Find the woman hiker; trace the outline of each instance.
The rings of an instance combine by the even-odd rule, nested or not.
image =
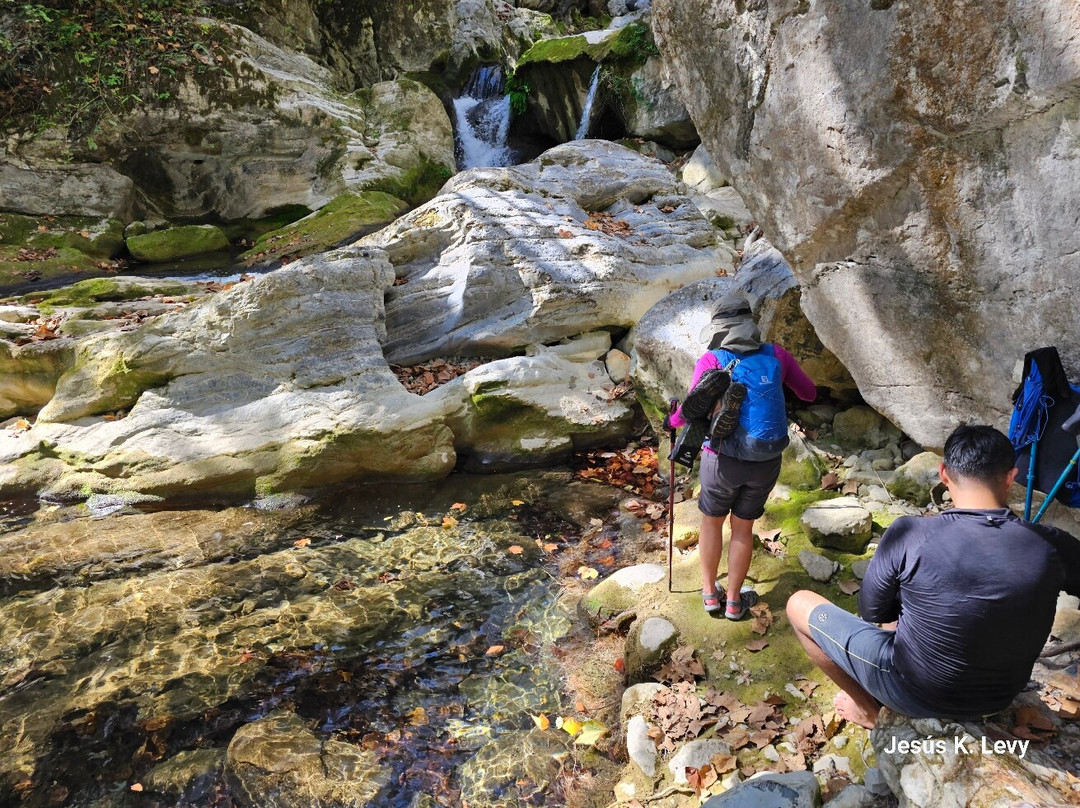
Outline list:
[[[686,425],[694,391],[708,371],[726,370],[732,379],[722,399],[722,407],[713,419],[702,448],[700,467],[701,492],[698,505],[703,515],[699,541],[703,606],[710,613],[724,610],[727,619],[740,620],[759,597],[752,587],[743,585],[750,563],[753,546],[753,522],[763,515],[765,503],[779,476],[782,452],[788,443],[784,384],[802,401],[814,401],[817,388],[789,352],[778,345],[763,343],[746,295],[738,290],[721,299],[709,325],[700,334],[708,349],[696,363],[690,393],[680,408],[666,418],[665,429]],[[728,555],[727,591],[716,584],[723,547],[723,525],[730,512],[731,537]]]

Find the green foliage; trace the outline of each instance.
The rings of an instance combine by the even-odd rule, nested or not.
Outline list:
[[[525,113],[528,107],[530,94],[532,89],[530,84],[526,82],[517,74],[511,73],[507,79],[506,84],[506,91],[509,97],[511,110],[513,114],[519,116]]]
[[[643,63],[651,56],[659,54],[659,50],[654,41],[649,27],[645,23],[637,22],[623,28],[610,47],[610,57],[639,64]]]
[[[107,113],[122,111],[146,103],[145,99],[168,100],[177,86],[189,75],[200,77],[225,70],[231,36],[225,29],[197,24],[194,19],[209,13],[204,0],[44,0],[15,6],[5,36],[0,36],[0,51],[6,55],[0,68],[0,127],[6,130],[18,128],[40,131],[54,124],[69,125],[76,140],[86,138]]]

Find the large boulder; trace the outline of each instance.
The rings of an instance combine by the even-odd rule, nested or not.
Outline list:
[[[1002,422],[1009,410],[1014,368],[1027,349],[1056,343],[1073,377],[1080,376],[1080,333],[1075,326],[1075,285],[1080,266],[1080,237],[1073,212],[1080,200],[1080,153],[1069,145],[1080,116],[1080,41],[1060,35],[1080,26],[1080,7],[1026,2],[965,2],[808,4],[799,2],[745,3],[734,0],[655,0],[654,29],[699,132],[720,171],[736,186],[764,231],[789,260],[803,288],[803,306],[821,338],[851,372],[866,400],[924,446],[940,446],[958,422]]]
[[[667,61],[657,56],[652,56],[629,76],[629,81],[633,89],[623,101],[622,117],[628,134],[663,144],[678,149],[686,149],[699,143],[699,138],[677,88],[669,73]]]
[[[423,84],[404,78],[377,83],[355,94],[343,95],[336,88],[331,71],[299,52],[282,49],[244,27],[207,21],[207,30],[233,44],[221,71],[183,80],[167,104],[138,106],[133,111],[103,120],[95,131],[93,152],[76,152],[76,160],[92,161],[94,165],[67,165],[73,156],[66,130],[54,129],[37,138],[19,143],[0,170],[0,208],[27,213],[95,213],[126,219],[143,216],[174,218],[214,217],[236,219],[259,217],[282,207],[301,205],[315,210],[347,190],[383,190],[415,203],[429,199],[454,169],[452,126],[439,97]]]
[[[386,296],[386,353],[391,362],[407,363],[446,353],[505,354],[532,343],[544,343],[581,333],[583,319],[597,326],[630,328],[655,303],[680,287],[731,269],[731,254],[663,166],[624,147],[601,141],[578,141],[553,148],[529,164],[507,168],[473,169],[453,177],[437,198],[357,243],[386,250],[399,281]]]

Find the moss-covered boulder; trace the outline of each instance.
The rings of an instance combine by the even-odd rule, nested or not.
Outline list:
[[[666,578],[665,568],[655,564],[638,564],[620,569],[593,587],[579,603],[579,611],[594,627],[611,617],[634,607],[638,601],[640,592],[646,588],[660,585]]]
[[[133,258],[142,261],[156,263],[173,261],[228,249],[229,245],[228,239],[220,228],[212,225],[189,225],[154,231],[127,239],[127,247]]]
[[[197,284],[185,281],[127,276],[115,276],[89,279],[67,286],[44,292],[27,293],[20,298],[21,302],[35,305],[41,310],[47,312],[60,308],[86,308],[102,302],[129,301],[154,295],[182,296],[203,293]]]
[[[669,653],[677,646],[678,634],[676,627],[664,617],[653,615],[635,621],[626,639],[625,646],[625,672],[628,682],[637,683],[645,680],[648,673],[660,665]]]
[[[296,258],[327,250],[352,238],[365,235],[391,222],[409,207],[404,201],[381,191],[363,191],[340,195],[318,211],[309,216],[263,235],[252,248],[240,256],[238,260],[247,261],[249,266],[273,263],[286,258]]]
[[[928,505],[931,501],[931,491],[941,483],[939,471],[942,458],[939,454],[932,452],[923,452],[916,455],[898,468],[886,486],[890,494],[899,499],[905,500],[921,507]]]

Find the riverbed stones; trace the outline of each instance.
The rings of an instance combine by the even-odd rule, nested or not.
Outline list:
[[[871,559],[861,559],[852,563],[851,567],[852,575],[857,579],[861,581],[864,577],[871,561]]]
[[[579,607],[591,624],[598,625],[606,619],[632,607],[636,604],[641,590],[657,584],[666,578],[666,568],[656,564],[638,564],[621,568],[592,588],[580,602]]]
[[[656,694],[667,690],[666,686],[657,682],[641,682],[629,686],[624,691],[621,699],[620,720],[624,724],[634,715],[646,715]]]
[[[453,352],[502,355],[532,343],[548,343],[601,327],[631,327],[652,305],[672,291],[730,266],[730,252],[719,245],[715,232],[678,188],[676,180],[664,167],[616,144],[599,141],[578,141],[553,148],[531,163],[515,167],[471,169],[452,178],[439,196],[358,244],[386,250],[398,281],[386,297],[386,354],[390,362],[406,364]]]
[[[646,776],[653,777],[656,772],[657,748],[655,743],[649,735],[650,727],[643,717],[635,714],[626,725],[626,740],[627,752],[630,758]]]
[[[376,797],[392,773],[378,765],[376,753],[340,741],[319,739],[295,713],[280,710],[239,729],[228,746],[226,769],[231,792],[243,808],[308,808],[313,805],[322,808],[360,808],[377,805]]]
[[[840,569],[840,564],[820,554],[807,550],[801,550],[798,557],[800,563],[806,571],[810,578],[817,581],[826,582]]]
[[[224,774],[227,750],[219,748],[201,748],[182,751],[150,770],[142,780],[146,791],[179,803],[193,803],[203,801],[209,796],[214,785]]]
[[[812,542],[816,545],[852,553],[862,553],[870,539],[872,534],[872,515],[862,505],[857,497],[846,496],[822,501],[810,505],[803,513],[801,521]]]
[[[833,421],[833,438],[844,447],[863,447],[871,449],[879,449],[900,440],[900,432],[876,411],[868,406],[856,406],[837,413]]]
[[[895,496],[919,506],[927,506],[931,501],[931,493],[936,486],[942,485],[939,471],[942,460],[941,455],[933,452],[923,452],[916,455],[898,468],[888,486],[889,492]]]
[[[569,749],[569,736],[560,732],[530,730],[502,733],[494,740],[483,745],[459,770],[462,800],[472,805],[481,805],[487,808],[516,808],[545,790],[555,779],[561,768],[561,762]]]
[[[152,263],[174,261],[210,252],[225,250],[230,246],[228,240],[221,228],[211,225],[190,225],[154,231],[127,239],[127,246],[133,257],[138,260]]]
[[[642,681],[651,670],[658,666],[678,642],[678,631],[668,619],[658,616],[651,616],[644,619],[640,619],[633,624],[625,643],[625,674],[628,681],[634,683]]]
[[[1015,751],[984,751],[984,743],[992,750],[995,742],[976,724],[963,724],[935,719],[911,719],[884,708],[871,734],[879,767],[888,786],[906,808],[1003,804],[1062,805],[1074,803],[1076,794],[1058,762],[1036,749],[1026,747],[1022,757]]]
[[[702,804],[702,808],[817,808],[821,801],[820,786],[815,776],[809,772],[802,771],[779,774],[768,773],[758,775],[743,783],[739,784],[722,794],[712,796]]]
[[[731,749],[728,743],[713,739],[691,741],[678,750],[669,762],[668,766],[677,785],[684,785],[688,783],[686,772],[687,768],[699,769],[705,765],[710,763],[713,756],[718,754],[725,755],[731,754]]]

